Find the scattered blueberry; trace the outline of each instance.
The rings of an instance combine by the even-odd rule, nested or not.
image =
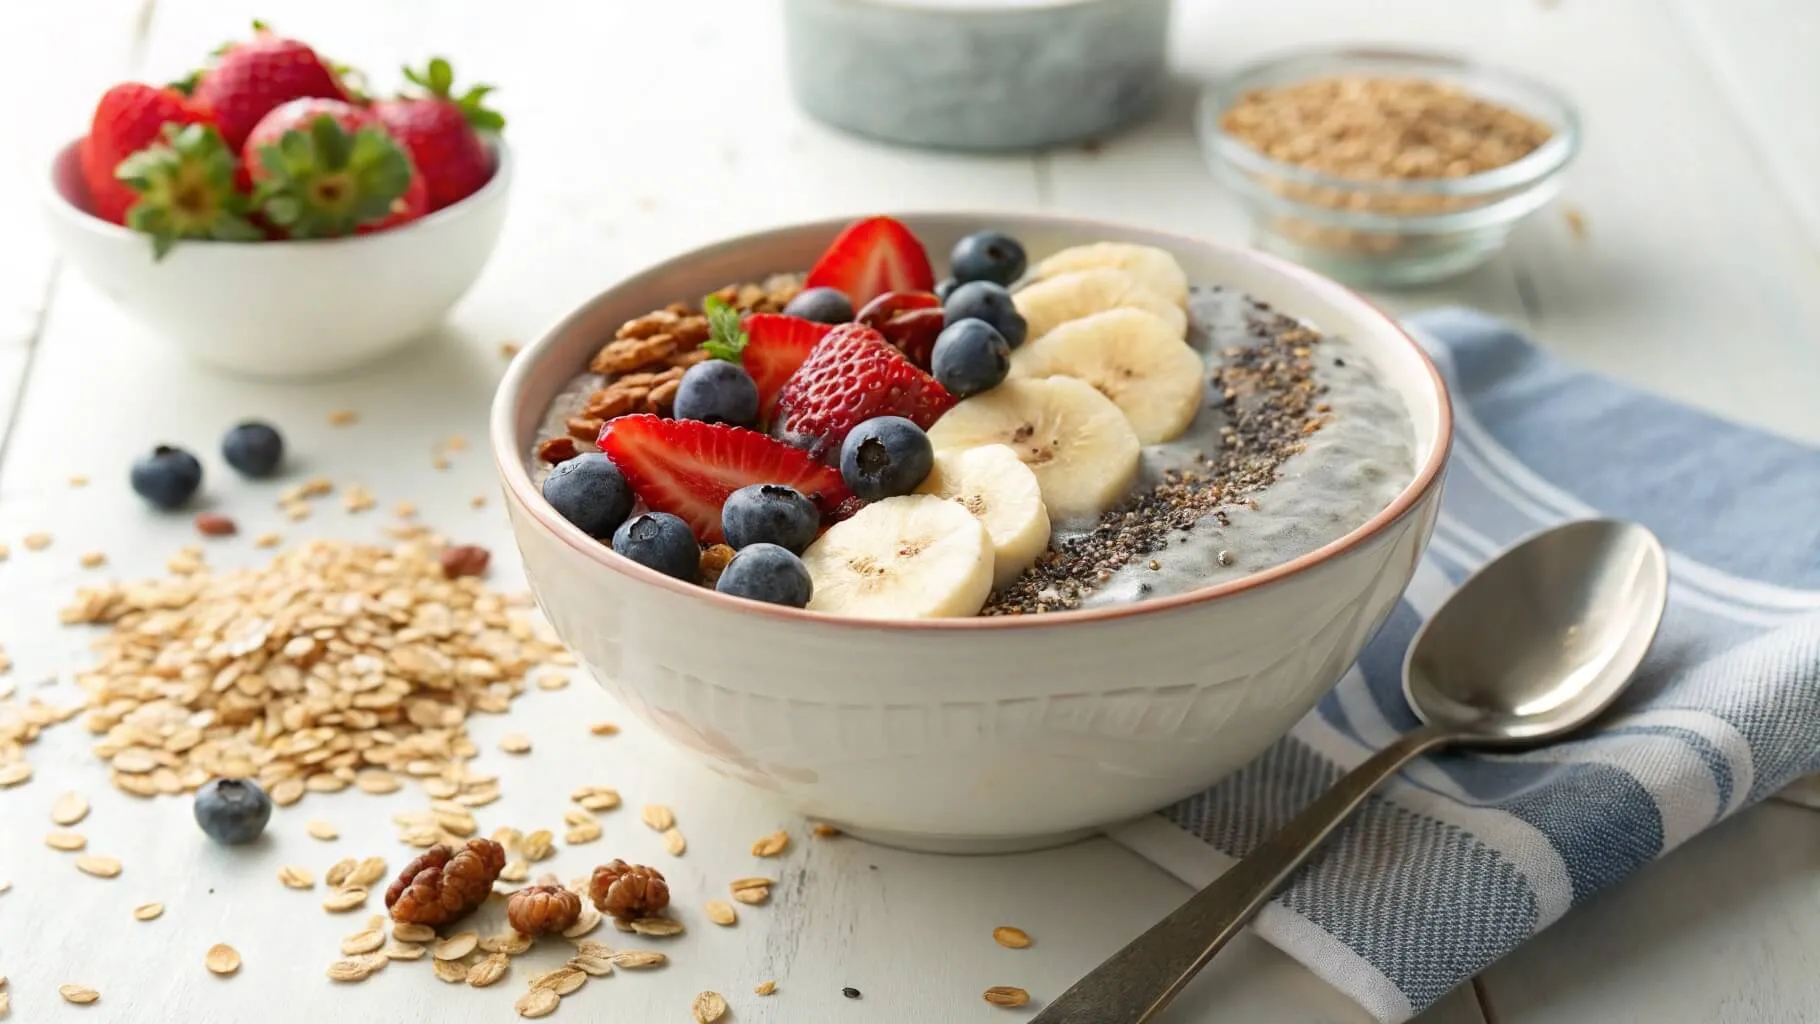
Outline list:
[[[613,550],[643,565],[670,576],[692,582],[700,576],[700,547],[689,525],[673,513],[649,512],[634,517],[624,522],[613,534],[612,543]]]
[[[806,289],[795,296],[782,308],[784,314],[822,323],[837,324],[853,321],[855,314],[855,309],[849,297],[838,289],[824,286]]]
[[[944,303],[945,321],[950,325],[969,318],[983,320],[997,330],[1011,348],[1017,348],[1025,341],[1028,324],[1016,308],[1011,295],[1003,286],[987,281],[975,281],[960,285]]]
[[[631,512],[634,502],[633,492],[609,457],[602,453],[589,452],[562,462],[552,469],[542,484],[542,495],[558,513],[590,536],[599,539],[610,537]]]
[[[970,318],[951,323],[939,334],[932,350],[931,373],[953,395],[963,398],[991,389],[1003,381],[1009,370],[1011,348],[999,332],[983,320]]]
[[[933,292],[940,302],[945,303],[950,294],[959,286],[960,282],[951,276],[937,283]]]
[[[722,527],[726,543],[737,550],[761,543],[779,546],[799,555],[813,541],[820,523],[820,514],[813,502],[795,489],[784,485],[760,484],[742,487],[730,494],[722,509]]]
[[[799,608],[806,606],[812,595],[812,582],[809,572],[798,556],[780,545],[768,543],[755,543],[740,549],[725,567],[716,584],[717,592],[759,601]]]
[[[962,238],[953,249],[950,258],[950,269],[956,279],[963,282],[987,281],[1008,287],[1024,275],[1027,264],[1025,251],[1018,241],[999,231],[980,231]]]
[[[738,364],[718,359],[710,359],[690,367],[681,378],[674,400],[673,414],[676,418],[749,427],[756,425],[759,411],[759,392],[751,376]]]
[[[202,481],[203,470],[199,461],[187,451],[172,446],[160,445],[149,455],[134,461],[130,473],[131,486],[136,493],[158,508],[169,510],[182,506],[194,496]]]
[[[283,457],[284,445],[282,437],[275,428],[265,422],[249,421],[236,425],[223,436],[222,453],[225,460],[232,468],[249,477],[260,478],[270,476],[277,468]]]
[[[251,779],[218,779],[209,780],[195,795],[193,809],[196,822],[211,839],[226,845],[240,845],[252,842],[260,836],[271,815],[273,803],[260,786]]]
[[[840,456],[840,472],[849,489],[862,500],[871,501],[910,493],[923,483],[933,466],[932,445],[923,430],[906,418],[882,415],[862,422],[848,434],[842,445]]]

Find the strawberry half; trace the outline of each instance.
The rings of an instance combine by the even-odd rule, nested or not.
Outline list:
[[[777,397],[772,432],[820,460],[837,451],[848,432],[865,420],[884,415],[900,415],[927,429],[956,401],[934,378],[919,369],[872,328],[854,323],[837,326],[812,350],[808,358],[787,381]]]
[[[806,360],[816,345],[833,329],[833,325],[775,313],[755,313],[745,317],[743,325],[748,340],[741,353],[742,364],[758,386],[762,415],[768,412],[785,383]]]
[[[854,222],[841,231],[813,266],[806,278],[805,288],[832,287],[844,292],[856,308],[887,292],[929,292],[934,288],[934,275],[927,255],[921,243],[905,225],[891,217],[877,216]]]
[[[809,496],[827,514],[850,496],[837,470],[817,462],[799,450],[756,431],[734,426],[637,414],[609,420],[602,429],[599,444],[648,508],[677,515],[686,521],[705,544],[722,541],[721,510],[729,494],[750,484],[783,484]]]

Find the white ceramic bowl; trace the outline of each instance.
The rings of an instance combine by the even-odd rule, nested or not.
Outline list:
[[[534,592],[561,638],[609,690],[641,718],[716,770],[774,794],[801,814],[894,846],[962,852],[1028,849],[1061,842],[1150,811],[1204,788],[1244,764],[1283,734],[1329,690],[1391,610],[1418,563],[1434,522],[1452,428],[1445,386],[1422,351],[1386,314],[1337,284],[1270,256],[1142,229],[1029,214],[913,214],[902,217],[935,254],[983,225],[1010,231],[1036,253],[1097,239],[1129,240],[1171,249],[1194,282],[1238,288],[1359,346],[1412,413],[1417,475],[1389,506],[1343,538],[1282,566],[1217,587],[1121,608],[1022,616],[907,622],[865,621],[741,601],[663,576],[620,557],[566,522],[541,499],[522,461],[546,405],[622,321],[722,285],[808,265],[842,224],[831,220],[745,236],[678,257],[609,287],[520,354],[499,385],[489,428],[513,526]]]
[[[76,141],[56,154],[45,204],[50,231],[63,254],[128,313],[173,345],[204,362],[237,373],[268,378],[305,378],[339,373],[386,355],[431,331],[478,277],[497,241],[505,217],[512,164],[510,148],[498,142],[496,174],[481,190],[459,202],[399,228],[343,239],[243,243],[181,242],[162,260],[154,262],[148,237],[88,214]]]

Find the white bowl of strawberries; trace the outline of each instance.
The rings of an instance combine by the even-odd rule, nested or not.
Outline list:
[[[62,148],[52,163],[47,209],[50,230],[63,253],[102,291],[172,345],[217,368],[259,377],[296,378],[334,374],[370,362],[430,332],[480,275],[502,229],[512,166],[499,115],[483,107],[484,85],[456,95],[448,62],[436,58],[423,73],[406,72],[413,88],[397,98],[369,100],[309,46],[259,27],[253,39],[229,46],[185,87],[123,83],[103,94],[86,135]]]

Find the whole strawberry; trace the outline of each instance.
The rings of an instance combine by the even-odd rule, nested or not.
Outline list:
[[[234,153],[226,147],[215,128],[211,125],[166,123],[162,141],[139,151],[120,163],[116,175],[138,198],[127,213],[127,226],[152,236],[155,259],[164,257],[178,239],[209,239],[221,241],[260,241],[265,235],[247,218],[251,202],[239,184],[239,165]]]
[[[239,151],[256,126],[269,112],[285,102],[301,98],[349,99],[348,95],[333,68],[305,43],[273,34],[265,25],[255,21],[252,40],[229,44],[221,53],[217,62],[198,76],[192,97],[196,106],[207,113],[219,129],[227,145]]]
[[[425,70],[404,69],[405,76],[425,93],[375,103],[373,110],[386,129],[406,147],[427,182],[431,210],[441,209],[479,190],[491,177],[494,170],[493,155],[478,133],[501,131],[505,118],[482,105],[492,86],[476,84],[458,97],[453,93],[454,77],[450,64],[442,58],[433,58]]]
[[[927,430],[956,400],[932,377],[915,365],[873,328],[856,322],[837,326],[818,342],[776,395],[771,433],[821,460],[839,451],[846,434],[865,420],[880,416],[901,416]]]
[[[125,158],[162,140],[165,124],[186,125],[207,120],[179,91],[138,83],[122,83],[104,93],[92,117],[89,133],[82,143],[79,152],[84,181],[91,200],[90,212],[105,220],[125,224],[129,208],[138,200],[138,194],[115,175]]]
[[[286,238],[317,238],[343,236],[408,212],[415,169],[405,151],[381,128],[371,112],[335,99],[296,99],[279,106],[262,119],[247,138],[242,156],[254,184],[254,199],[263,217]]]

